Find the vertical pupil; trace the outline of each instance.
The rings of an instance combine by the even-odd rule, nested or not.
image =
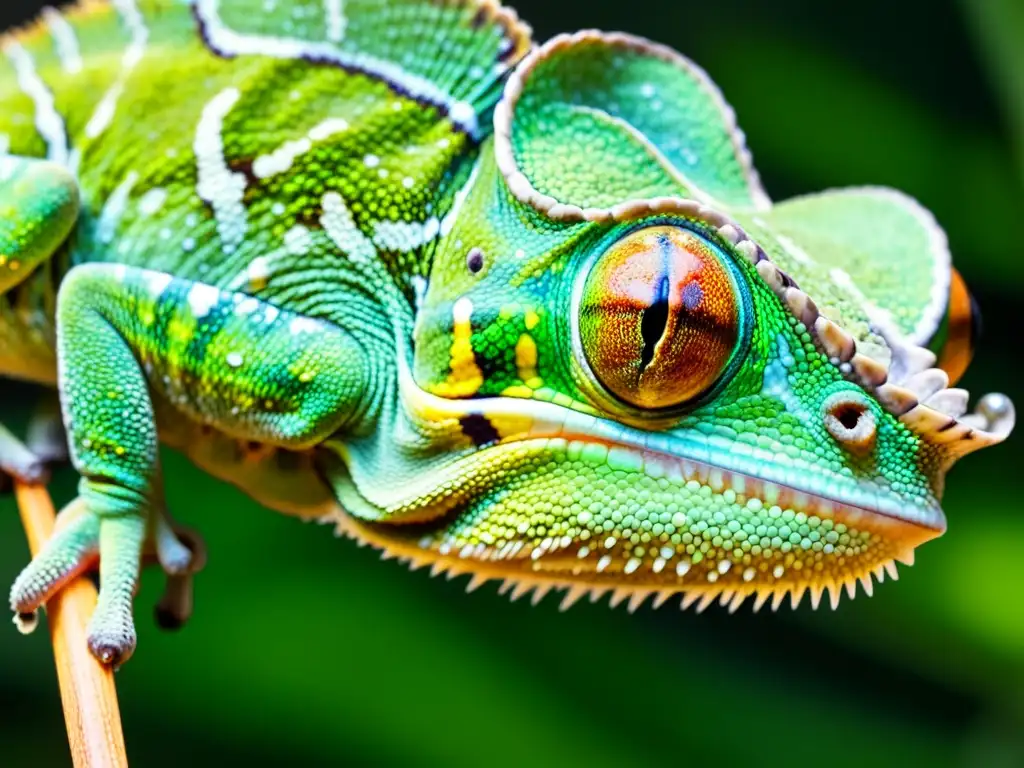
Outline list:
[[[658,283],[654,299],[649,307],[643,313],[641,324],[641,333],[644,344],[641,354],[641,372],[645,370],[653,359],[656,346],[664,334],[668,319],[669,307],[669,282],[667,273],[663,273]]]

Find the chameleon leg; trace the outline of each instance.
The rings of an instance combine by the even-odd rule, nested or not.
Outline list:
[[[20,283],[41,263],[51,257],[68,236],[78,217],[79,201],[77,181],[67,168],[44,160],[11,156],[0,156],[0,295]]]
[[[43,160],[0,155],[0,296],[12,290],[28,277],[36,267],[51,257],[68,236],[78,216],[79,202],[77,182],[66,168]],[[0,471],[28,482],[38,481],[43,476],[45,457],[39,457],[0,424]]]
[[[79,493],[85,519],[76,539],[54,538],[18,577],[11,593],[11,606],[19,615],[31,612],[64,583],[66,575],[99,550],[101,591],[89,629],[90,648],[104,663],[119,664],[128,658],[136,645],[131,604],[144,550],[152,549],[167,573],[178,576],[190,568],[191,554],[165,517],[158,453],[157,402],[162,420],[190,418],[240,438],[298,450],[313,445],[352,423],[364,410],[366,366],[362,349],[351,336],[327,323],[297,316],[252,298],[155,272],[108,264],[89,264],[74,268],[65,278],[57,301],[59,384],[73,463],[82,475]]]
[[[130,602],[136,588],[143,547],[154,510],[159,515],[161,508],[157,437],[147,384],[131,349],[102,311],[96,309],[87,286],[71,274],[62,287],[58,303],[58,348],[62,397],[66,411],[73,462],[82,474],[78,501],[83,507],[72,536],[55,536],[16,580],[11,593],[11,607],[20,614],[32,612],[99,551],[101,590],[89,629],[89,645],[94,654],[104,662],[116,664],[130,656],[136,643]]]

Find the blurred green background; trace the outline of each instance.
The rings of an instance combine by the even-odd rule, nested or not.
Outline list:
[[[255,765],[746,765],[785,762],[833,766],[1024,766],[1024,516],[1018,494],[1022,439],[965,459],[952,473],[945,502],[950,532],[919,550],[916,566],[837,611],[762,613],[641,608],[635,615],[586,602],[560,614],[553,595],[536,608],[498,596],[494,584],[464,596],[463,583],[412,573],[332,535],[330,529],[271,514],[172,455],[166,456],[169,502],[179,518],[203,531],[211,563],[198,581],[196,617],[181,633],[164,635],[149,618],[163,579],[148,571],[137,604],[140,650],[117,678],[129,754],[137,766],[243,762]],[[608,0],[523,0],[516,5],[541,39],[583,26],[627,30],[671,44],[705,66],[737,110],[768,190],[776,198],[832,186],[871,183],[899,186],[933,210],[950,235],[955,260],[983,307],[987,331],[964,385],[975,394],[1002,389],[1024,405],[1018,312],[1024,276],[1024,84],[1024,2],[1018,0],[873,0],[836,4],[805,0],[613,3]],[[45,630],[28,639],[0,626],[0,764],[69,765],[51,652]],[[0,584],[8,584],[27,560],[27,550],[12,500],[0,498]],[[4,0],[0,26],[29,18],[41,2]],[[74,479],[65,471],[53,483],[59,502],[70,497]],[[2,411],[23,410],[26,390],[16,390]]]

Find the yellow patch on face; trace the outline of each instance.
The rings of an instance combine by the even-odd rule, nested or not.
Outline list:
[[[526,416],[518,416],[510,414],[488,416],[488,420],[502,439],[517,436],[527,435],[533,424],[533,420]]]
[[[509,397],[530,398],[534,397],[534,391],[527,386],[523,385],[512,385],[502,390],[501,395]]]
[[[516,344],[516,360],[518,375],[525,385],[533,391],[543,385],[543,381],[537,374],[537,346],[531,335],[523,333]]]
[[[464,297],[455,302],[453,309],[453,323],[450,367],[451,371],[446,380],[435,385],[431,388],[434,394],[445,397],[469,397],[475,394],[483,384],[483,373],[477,364],[471,342],[472,334],[471,316],[473,309],[472,301]]]

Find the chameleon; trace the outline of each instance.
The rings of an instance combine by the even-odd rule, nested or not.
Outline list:
[[[77,497],[59,514],[57,532],[17,577],[9,595],[16,623],[30,631],[39,608],[76,575],[99,566],[99,597],[88,627],[88,647],[105,664],[120,665],[134,652],[133,596],[143,562],[155,560],[179,586],[195,571],[201,552],[165,508],[159,446],[166,445],[273,510],[323,522],[408,564],[471,577],[469,588],[495,578],[515,597],[564,589],[563,607],[587,595],[635,607],[681,595],[681,606],[793,604],[867,592],[947,527],[941,501],[947,471],[961,456],[1004,440],[1014,425],[1014,405],[1002,394],[987,394],[969,411],[967,391],[953,386],[969,364],[976,325],[968,292],[935,217],[909,196],[881,187],[844,188],[773,203],[762,186],[732,109],[703,69],[670,48],[629,34],[587,30],[537,43],[516,13],[490,0],[86,0],[2,37],[0,51],[0,373],[59,395],[60,414],[40,412],[34,432],[66,435],[67,454],[81,477]],[[6,429],[0,435],[0,468],[22,481],[38,477],[45,454]]]

